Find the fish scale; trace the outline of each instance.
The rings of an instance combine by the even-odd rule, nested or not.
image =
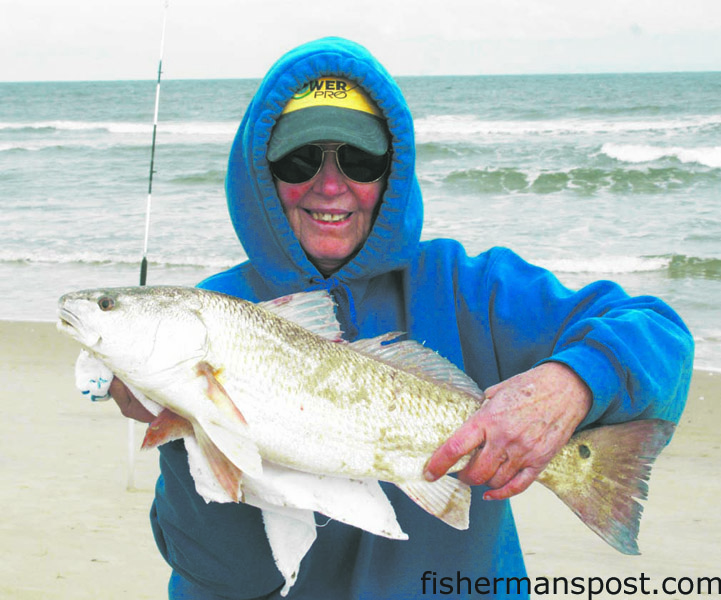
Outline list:
[[[211,345],[207,360],[222,372],[221,381],[247,421],[263,453],[282,465],[312,472],[359,477],[372,477],[380,455],[397,452],[405,453],[401,473],[386,466],[383,473],[390,481],[404,481],[412,473],[417,477],[431,452],[479,407],[479,399],[457,390],[448,389],[353,350],[349,345],[326,340],[293,323],[248,303],[240,304],[234,298],[210,296],[203,316],[211,339],[220,341]],[[229,329],[227,315],[232,315],[233,327]],[[443,426],[426,427],[429,421]],[[409,453],[415,458],[411,465]],[[260,327],[261,316],[265,321]]]
[[[429,454],[480,406],[478,399],[457,391],[443,390],[437,385],[350,350],[348,345],[328,341],[308,333],[293,323],[284,323],[279,329],[285,335],[262,337],[249,343],[246,339],[223,365],[224,373],[236,372],[242,368],[244,375],[242,382],[227,382],[228,389],[243,389],[248,397],[269,399],[252,403],[235,401],[257,436],[262,450],[275,461],[286,466],[307,471],[355,477],[374,476],[379,457],[402,452],[405,459],[395,470],[391,460],[385,460],[384,477],[391,481],[404,481],[412,475],[418,477]],[[287,339],[293,339],[301,351],[287,351]],[[283,373],[268,371],[268,364],[283,364]],[[444,426],[426,427],[429,420]]]

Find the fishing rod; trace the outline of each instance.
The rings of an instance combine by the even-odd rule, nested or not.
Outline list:
[[[148,192],[146,211],[145,231],[142,260],[140,270],[140,286],[146,285],[148,264],[147,257],[149,238],[151,208],[152,196],[152,188],[154,169],[154,160],[159,109],[160,89],[162,70],[162,65],[168,6],[169,8],[169,0],[165,0],[164,4],[164,8],[158,69],[156,89],[154,114],[150,162]]]
[[[159,110],[160,88],[162,72],[162,65],[169,0],[165,0],[164,7],[159,60],[156,88],[151,151],[149,175],[148,194],[147,198],[144,241],[142,258],[140,268],[140,286],[146,286],[148,262],[147,258],[149,238],[152,194],[152,186],[154,170],[154,161]],[[127,491],[134,489],[134,470],[136,449],[135,448],[135,424],[132,419],[128,419],[128,446],[127,465],[128,469],[126,487]]]

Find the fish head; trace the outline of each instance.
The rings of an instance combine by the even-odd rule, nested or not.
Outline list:
[[[165,376],[172,377],[174,369],[187,363],[195,364],[204,357],[208,349],[207,330],[201,316],[201,300],[196,289],[158,286],[94,289],[67,293],[59,299],[57,328],[62,333],[76,340],[92,354],[100,359],[117,375],[129,383],[142,384],[152,377]]]

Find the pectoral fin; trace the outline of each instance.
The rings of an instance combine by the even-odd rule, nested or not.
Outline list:
[[[469,515],[471,499],[471,492],[469,486],[455,478],[450,476],[446,476],[434,482],[429,482],[421,480],[396,485],[423,509],[455,528],[461,530],[469,529]]]
[[[196,365],[196,374],[206,379],[207,384],[206,395],[222,413],[229,417],[232,421],[236,421],[243,425],[247,425],[245,418],[227,393],[225,389],[218,380],[219,370],[214,369],[209,363],[203,361]]]
[[[256,444],[250,437],[247,422],[222,385],[218,380],[219,371],[206,362],[200,362],[196,367],[197,374],[205,380],[206,384],[205,394],[219,411],[216,416],[199,416],[195,428],[196,437],[204,453],[211,452],[212,464],[220,465],[219,457],[213,454],[215,448],[241,471],[253,476],[259,476],[262,472],[261,458]],[[204,435],[199,434],[198,426],[202,431]],[[223,466],[219,469],[225,470]]]

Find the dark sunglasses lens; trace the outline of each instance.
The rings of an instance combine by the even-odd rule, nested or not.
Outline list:
[[[360,183],[366,183],[375,181],[381,178],[385,173],[388,167],[389,161],[389,155],[385,154],[380,156],[373,155],[350,145],[343,145],[338,150],[338,162],[341,169],[348,178]]]
[[[313,178],[320,168],[323,158],[323,152],[320,147],[312,145],[306,145],[288,154],[277,161],[271,163],[271,171],[279,180],[292,184],[296,184],[305,182]]]

